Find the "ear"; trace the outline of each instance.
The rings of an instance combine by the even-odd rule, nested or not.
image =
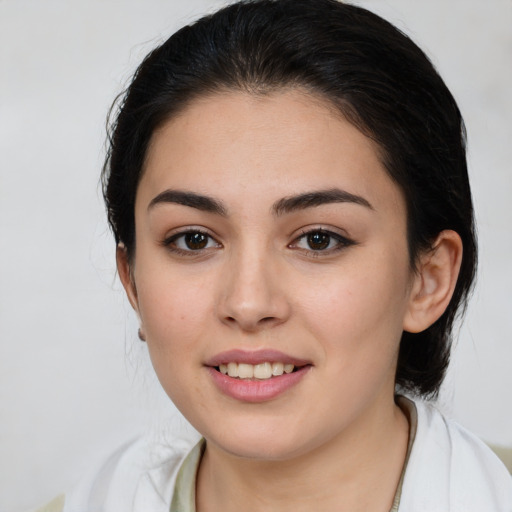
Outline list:
[[[131,305],[138,315],[139,310],[137,292],[133,278],[126,248],[121,242],[116,249],[116,260],[118,273],[123,286],[127,295],[127,297]]]
[[[460,236],[453,230],[445,230],[439,234],[431,249],[420,256],[413,282],[408,307],[404,319],[403,330],[413,333],[417,333],[426,329],[441,317],[449,304],[455,288],[460,268],[462,258],[463,246]]]

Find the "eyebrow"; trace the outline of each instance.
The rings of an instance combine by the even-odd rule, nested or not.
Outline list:
[[[363,197],[337,188],[315,191],[294,196],[286,197],[277,201],[272,208],[273,212],[277,215],[281,215],[299,210],[310,208],[332,203],[351,203],[363,206],[372,210],[374,209],[370,202]]]
[[[188,192],[177,190],[170,190],[170,189],[162,192],[152,199],[148,206],[148,210],[149,210],[159,204],[166,203],[172,203],[190,207],[203,211],[216,214],[223,216],[227,216],[227,210],[221,201],[208,196],[203,195],[192,192]]]
[[[331,189],[314,191],[283,198],[274,203],[271,210],[274,214],[278,216],[296,211],[333,203],[350,203],[360,205],[370,209],[375,210],[369,202],[364,197],[336,188]],[[162,192],[152,199],[148,206],[148,211],[159,204],[170,203],[177,204],[220,215],[224,217],[228,215],[227,209],[221,201],[212,197],[192,192],[168,189]]]

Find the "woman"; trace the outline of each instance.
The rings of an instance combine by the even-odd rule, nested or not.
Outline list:
[[[104,190],[110,222],[116,239],[118,273],[140,322],[139,337],[147,342],[154,369],[166,393],[203,437],[195,446],[175,438],[167,442],[144,439],[121,450],[65,499],[64,510],[228,511],[232,510],[501,511],[512,510],[512,482],[505,468],[478,439],[444,418],[431,406],[399,396],[436,397],[448,364],[452,323],[465,303],[475,274],[476,254],[472,204],[466,166],[463,122],[454,99],[424,54],[407,37],[369,11],[330,0],[261,0],[234,4],[179,31],[144,59],[122,101],[112,131],[104,175]]]

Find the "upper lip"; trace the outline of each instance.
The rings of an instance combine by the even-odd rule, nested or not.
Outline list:
[[[218,354],[209,359],[205,363],[206,366],[214,367],[231,362],[250,364],[252,365],[261,364],[267,362],[279,362],[285,364],[292,364],[297,367],[304,366],[310,364],[310,361],[291,356],[279,351],[272,349],[262,349],[250,351],[239,349],[232,349]]]

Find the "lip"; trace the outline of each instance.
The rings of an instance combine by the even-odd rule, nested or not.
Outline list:
[[[292,373],[274,377],[265,380],[249,379],[247,380],[230,377],[219,372],[213,367],[208,367],[207,369],[214,383],[222,393],[241,402],[256,403],[264,402],[272,400],[283,394],[291,388],[297,385],[310,370],[312,366],[308,365],[300,368]]]
[[[298,384],[306,375],[312,367],[311,362],[306,360],[294,357],[272,349],[249,351],[234,349],[217,354],[205,363],[206,368],[216,387],[224,394],[238,401],[249,403],[257,403],[269,401],[278,397]],[[267,362],[280,362],[284,364],[292,364],[297,368],[294,372],[262,380],[254,379],[241,379],[230,377],[219,372],[216,368],[221,364],[226,364],[230,362],[235,362],[255,365]]]
[[[307,366],[311,364],[311,361],[300,359],[272,349],[262,349],[254,351],[249,351],[238,349],[234,349],[217,354],[205,362],[205,365],[211,367],[216,367],[221,364],[225,364],[232,362],[242,363],[255,365],[267,362],[280,362],[284,364],[292,364],[297,367]]]

